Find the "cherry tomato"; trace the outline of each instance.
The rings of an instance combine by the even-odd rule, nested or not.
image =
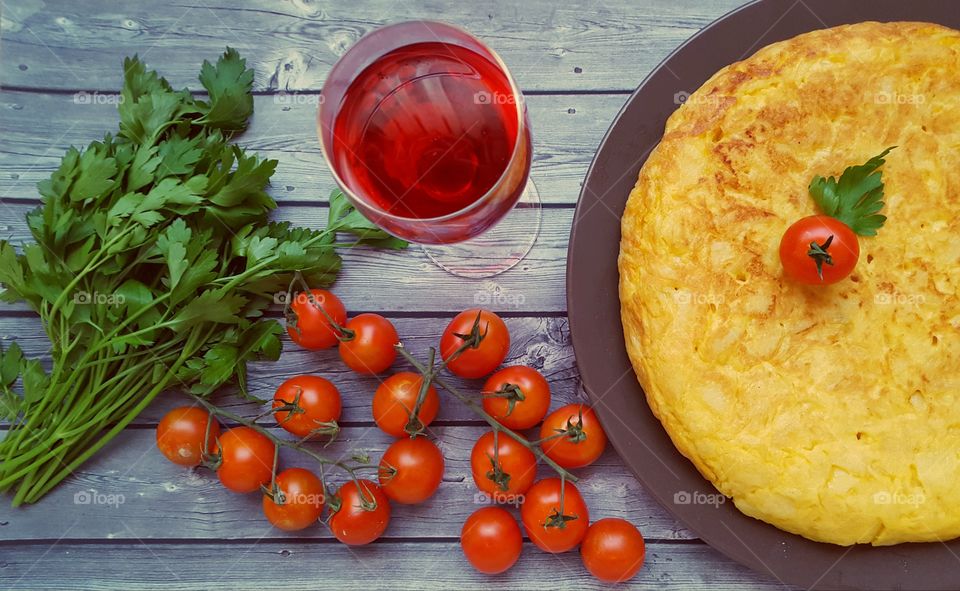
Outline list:
[[[197,466],[203,461],[203,441],[210,415],[206,410],[198,407],[183,406],[173,409],[164,416],[158,425],[156,433],[157,445],[162,454],[170,461],[179,465],[192,467]],[[216,448],[216,440],[220,433],[220,426],[216,420],[212,420],[207,441],[207,453],[213,453]]]
[[[347,315],[346,310],[339,298],[327,290],[319,289],[312,289],[312,299],[304,292],[300,292],[295,295],[289,308],[292,318],[288,318],[287,331],[290,337],[295,343],[308,350],[319,350],[333,347],[339,342],[337,330],[317,307],[318,304],[340,327],[346,323]]]
[[[300,468],[289,468],[279,473],[274,481],[277,492],[274,497],[264,494],[262,502],[263,510],[269,522],[277,528],[288,531],[301,530],[317,522],[322,512],[324,501],[324,489],[321,480],[310,471]]]
[[[387,370],[395,360],[397,353],[395,346],[399,341],[398,333],[392,323],[381,315],[366,313],[356,316],[347,323],[345,328],[353,333],[353,337],[348,340],[341,340],[339,347],[339,353],[342,360],[348,367],[361,374],[375,374]]]
[[[825,285],[836,283],[850,275],[858,261],[860,250],[857,236],[851,228],[836,218],[824,215],[813,215],[801,219],[791,225],[782,236],[779,248],[780,258],[787,276],[797,282],[806,284]],[[821,275],[818,270],[819,259]]]
[[[567,430],[567,434],[544,442],[541,445],[545,454],[564,468],[579,468],[593,463],[602,453],[606,446],[607,438],[594,411],[590,408],[580,404],[570,404],[556,410],[546,417],[540,431],[541,440],[558,435],[560,431]],[[582,412],[582,425],[580,418]]]
[[[381,489],[391,500],[404,504],[416,504],[425,501],[435,493],[441,482],[444,470],[444,458],[437,445],[424,437],[407,438],[397,440],[389,446],[383,455],[380,463],[379,478]]]
[[[645,554],[645,545],[643,537],[637,528],[626,520],[615,518],[605,518],[596,522],[589,527],[581,545],[581,557],[584,565],[592,575],[603,582],[612,583],[624,582],[634,577],[643,565]]]
[[[526,493],[521,510],[521,518],[525,529],[532,542],[544,551],[552,553],[561,553],[573,549],[583,540],[589,525],[589,514],[588,509],[577,488],[571,482],[564,482],[563,506],[561,512],[561,478],[546,478],[535,483]]]
[[[374,395],[372,405],[373,418],[378,426],[385,432],[396,437],[403,437],[410,434],[404,431],[410,420],[410,416],[415,406],[423,378],[418,374],[410,372],[399,372],[386,379],[377,389]],[[421,423],[425,428],[434,420],[439,410],[439,397],[434,386],[431,384],[418,414]]]
[[[290,378],[281,384],[274,395],[273,409],[296,403],[303,412],[293,412],[286,410],[275,412],[274,417],[280,427],[299,437],[306,437],[312,434],[335,434],[338,429],[336,423],[341,415],[341,399],[338,389],[328,380],[319,376],[309,375],[301,375]]]
[[[513,430],[524,430],[535,426],[543,419],[548,410],[550,402],[550,387],[545,378],[535,369],[525,366],[512,366],[501,369],[489,377],[484,386],[483,408],[503,425]],[[515,391],[519,388],[519,394]]]
[[[219,439],[219,449],[221,456],[221,464],[216,473],[224,487],[235,492],[246,493],[255,491],[271,481],[275,448],[274,443],[264,435],[249,427],[236,427],[225,432]]]
[[[440,344],[441,358],[448,362],[446,366],[453,374],[466,378],[480,378],[493,372],[505,359],[509,350],[510,340],[509,332],[503,320],[493,312],[479,309],[471,309],[460,313],[449,323],[443,333]],[[476,345],[464,350],[456,359],[451,359],[464,340],[460,335],[470,335],[479,313],[480,318],[479,327],[479,334],[483,336],[482,340]]]
[[[358,481],[349,481],[342,485],[337,494],[340,505],[338,509],[332,513],[329,519],[329,525],[334,535],[340,542],[350,545],[365,545],[379,538],[387,528],[391,515],[391,508],[388,499],[378,485],[368,480],[362,479]]]
[[[461,532],[460,545],[467,559],[478,572],[492,575],[504,572],[514,565],[520,556],[522,549],[522,533],[516,520],[508,511],[499,507],[492,506],[482,508],[473,513],[465,522]]]
[[[493,500],[499,502],[512,502],[528,490],[535,480],[537,469],[537,461],[534,453],[509,436],[502,434],[497,434],[498,455],[495,455],[494,440],[494,432],[490,431],[481,436],[474,446],[471,455],[471,470],[477,489],[490,495]],[[499,463],[497,468],[494,467],[493,458],[497,457]]]

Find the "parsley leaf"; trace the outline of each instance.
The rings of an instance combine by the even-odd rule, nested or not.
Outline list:
[[[839,178],[815,176],[809,186],[809,193],[825,215],[837,218],[851,228],[856,234],[873,237],[886,221],[886,217],[877,213],[884,207],[882,173],[879,169],[885,162],[885,157],[897,146],[893,146],[867,161],[864,165],[847,167]]]
[[[246,60],[241,58],[236,50],[228,47],[215,66],[204,60],[199,79],[210,95],[209,109],[200,121],[206,125],[229,131],[237,131],[245,129],[248,118],[253,114],[253,98],[251,92],[255,71],[246,68]]]
[[[158,152],[161,158],[159,171],[161,175],[183,175],[191,173],[202,154],[202,150],[199,146],[202,137],[188,138],[175,135],[158,145]]]
[[[351,234],[357,237],[355,244],[363,244],[382,248],[397,249],[405,248],[408,243],[387,233],[365,217],[351,204],[342,191],[336,189],[331,192],[327,228]]]
[[[114,178],[117,172],[116,162],[114,158],[107,156],[98,149],[94,148],[86,151],[79,159],[79,173],[76,178],[71,189],[71,200],[79,201],[93,198],[111,189],[116,182]]]

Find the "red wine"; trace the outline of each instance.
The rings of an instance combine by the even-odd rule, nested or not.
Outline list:
[[[468,48],[436,42],[423,42],[401,47],[382,56],[360,73],[346,91],[334,124],[333,159],[345,183],[354,193],[372,199],[378,207],[394,215],[409,218],[435,218],[459,211],[482,197],[503,174],[512,157],[519,131],[516,100],[507,77],[498,65]]]

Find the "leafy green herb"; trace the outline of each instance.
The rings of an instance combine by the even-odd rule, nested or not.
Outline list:
[[[336,188],[330,195],[330,205],[327,228],[352,234],[358,239],[350,245],[364,244],[384,248],[400,249],[406,247],[408,243],[398,238],[392,236],[371,222],[358,211],[350,205],[343,193]]]
[[[885,162],[885,158],[895,146],[885,150],[862,165],[847,167],[838,180],[833,177],[825,178],[819,175],[814,177],[809,186],[809,192],[824,214],[838,219],[855,231],[859,235],[874,236],[879,228],[885,223],[886,217],[878,213],[884,205],[883,198],[884,185],[882,181],[882,172],[878,170]]]
[[[332,284],[342,264],[335,248],[363,243],[398,249],[405,245],[367,222],[338,191],[331,196],[329,226],[321,231],[268,222],[267,215],[277,205],[265,190],[278,163],[247,152],[230,142],[233,133],[244,130],[253,109],[253,72],[235,50],[228,48],[215,65],[204,62],[200,76],[209,100],[196,99],[186,90],[177,91],[136,57],[125,59],[119,132],[80,150],[71,147],[50,179],[39,184],[43,205],[27,215],[33,241],[18,248],[0,240],[0,300],[26,302],[39,314],[50,341],[53,364],[48,374],[39,361],[26,359],[15,343],[0,352],[0,414],[12,423],[0,446],[0,490],[15,490],[13,504],[36,501],[121,431],[159,394],[175,387],[203,397],[231,384],[245,394],[248,361],[279,358],[283,326],[263,314],[298,271],[312,287]],[[353,234],[354,242],[337,243],[337,233]]]

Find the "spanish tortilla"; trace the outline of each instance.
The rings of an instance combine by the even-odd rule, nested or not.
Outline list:
[[[960,33],[939,25],[900,22],[855,24],[816,31],[765,47],[749,58],[720,70],[687,100],[668,121],[662,141],[646,161],[623,215],[620,260],[620,300],[626,347],[649,404],[679,450],[744,513],[810,539],[841,544],[947,540],[960,536],[960,406],[956,405],[960,387],[960,302],[956,299],[960,187]],[[887,223],[876,237],[861,239],[861,262],[850,279],[831,287],[800,286],[784,279],[777,255],[778,238],[792,221],[817,212],[806,188],[814,174],[835,175],[896,144],[884,168]]]

